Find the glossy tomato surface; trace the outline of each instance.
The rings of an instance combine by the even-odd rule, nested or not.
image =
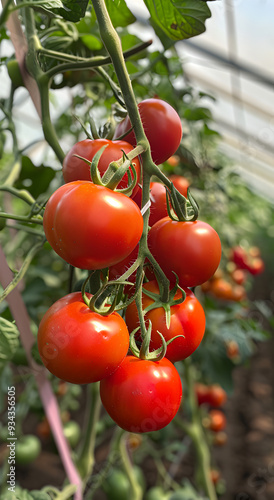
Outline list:
[[[177,305],[171,306],[170,313],[170,324],[167,328],[165,311],[163,307],[158,307],[149,311],[145,315],[145,320],[150,320],[152,325],[150,351],[158,348],[163,344],[158,332],[161,332],[167,342],[179,334],[183,336],[172,341],[167,347],[166,358],[173,362],[185,359],[193,353],[201,343],[205,330],[206,321],[204,311],[200,303],[195,296],[190,290],[185,289],[186,297],[182,303]],[[130,332],[139,327],[139,321],[137,309],[135,301],[127,307],[126,314],[126,323]],[[156,280],[144,284],[143,289],[154,293],[159,294],[159,287]],[[153,299],[147,296],[144,291],[142,297],[143,310],[153,303]],[[182,293],[179,289],[175,296],[175,300],[182,297]]]
[[[188,222],[174,221],[167,217],[160,220],[154,224],[149,232],[148,242],[150,250],[171,282],[175,283],[175,277],[174,272],[178,275],[180,286],[192,287],[203,283],[209,279],[215,272],[220,262],[221,256],[221,244],[220,239],[216,231],[208,224],[202,221],[197,220],[193,222]]]
[[[120,261],[130,254],[138,243],[142,233],[143,225],[143,219],[139,208],[134,201],[123,194],[114,192],[111,190],[88,181],[76,181],[64,185],[57,189],[50,198],[46,205],[43,220],[45,234],[48,241],[57,254],[74,267],[91,270],[105,268]]]
[[[155,99],[151,98],[143,101],[138,104],[139,111],[143,125],[145,133],[150,144],[152,157],[153,161],[158,165],[165,161],[176,152],[180,144],[182,137],[182,126],[180,118],[175,109],[166,102],[160,99]],[[131,123],[128,115],[123,121],[118,124],[114,135],[114,139],[118,138],[126,133],[131,127]],[[124,140],[135,146],[136,142],[135,133],[132,131],[124,137]]]
[[[182,386],[180,377],[176,369],[172,363],[165,358],[157,362],[145,360],[141,360],[133,356],[127,356],[113,374],[100,382],[100,393],[102,402],[106,410],[113,420],[122,428],[130,432],[139,433],[155,431],[165,427],[175,416],[180,406],[182,395]]]
[[[123,155],[123,150],[126,154],[133,150],[132,145],[124,141],[113,141],[105,139],[97,139],[93,140],[89,139],[85,139],[74,144],[66,156],[63,163],[63,176],[66,183],[78,180],[91,180],[90,173],[90,165],[73,155],[81,156],[91,162],[94,156],[102,147],[106,146],[99,160],[98,167],[101,176],[104,174],[111,162],[119,160]],[[137,183],[133,191],[131,196],[135,195],[138,189],[138,182],[140,181],[141,169],[139,158],[137,156],[132,162],[135,167],[137,175]],[[128,185],[128,178],[126,173],[120,182],[118,186],[119,189],[124,188]]]
[[[84,384],[98,381],[111,374],[122,361],[128,352],[129,344],[129,334],[125,322],[117,312],[105,316],[92,312],[84,302],[80,292],[74,292],[60,299],[51,306],[42,319],[38,331],[38,349],[44,365],[53,374],[61,379],[71,383]]]

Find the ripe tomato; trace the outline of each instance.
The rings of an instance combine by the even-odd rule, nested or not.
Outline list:
[[[180,118],[174,108],[164,101],[159,99],[146,99],[138,104],[139,111],[143,125],[145,133],[150,144],[151,152],[153,161],[158,165],[165,161],[176,152],[180,144],[182,136],[182,126]],[[124,135],[131,127],[131,123],[128,115],[124,120],[119,123],[114,134],[114,139]],[[136,147],[136,138],[134,132],[132,131],[124,137],[124,140]]]
[[[209,388],[207,385],[200,383],[196,383],[195,386],[195,391],[197,402],[199,406],[205,403],[208,403],[208,400]]]
[[[225,391],[221,386],[217,384],[212,384],[214,385],[209,386],[208,397],[208,402],[211,406],[218,407],[222,406],[226,401],[227,399],[227,395]]]
[[[213,431],[214,432],[218,432],[223,430],[226,426],[226,418],[223,412],[222,411],[213,409],[214,410],[210,410],[209,415],[209,429]]]
[[[156,222],[149,232],[148,240],[149,248],[170,281],[175,283],[175,277],[174,272],[178,275],[180,286],[192,287],[203,283],[209,279],[215,272],[220,262],[221,256],[221,243],[217,232],[208,224],[202,221],[197,220],[192,222],[174,221],[167,217]]]
[[[232,286],[232,284],[226,280],[221,278],[213,280],[210,286],[209,292],[217,298],[225,300],[238,302],[246,298],[246,292],[244,287],[240,285],[236,285]]]
[[[103,146],[107,146],[102,154],[98,164],[98,168],[101,175],[103,175],[112,161],[116,161],[123,157],[123,150],[126,154],[133,150],[133,147],[128,143],[124,141],[114,141],[103,139],[94,139],[96,140],[85,139],[85,140],[75,143],[67,154],[63,163],[63,176],[66,183],[78,180],[91,180],[90,173],[90,165],[73,155],[78,155],[91,161],[95,155]],[[132,162],[135,167],[137,175],[137,183],[133,191],[131,196],[134,196],[138,190],[138,182],[140,181],[141,169],[139,158],[137,156]],[[118,186],[119,189],[126,187],[128,184],[127,172],[120,182]]]
[[[240,354],[240,352],[238,343],[234,340],[231,340],[226,343],[226,353],[228,358],[232,360],[238,359]]]
[[[167,209],[166,198],[166,191],[165,187],[162,183],[158,182],[150,182],[150,200],[151,202],[149,220],[149,225],[151,226],[161,219],[168,215]],[[140,188],[138,192],[133,199],[141,209],[142,197],[142,188]]]
[[[169,176],[170,181],[173,183],[175,188],[185,197],[187,197],[187,190],[190,185],[189,181],[184,177],[180,175],[173,175]]]
[[[114,192],[111,190],[88,181],[76,181],[64,185],[57,189],[50,198],[46,205],[43,221],[45,234],[48,241],[57,254],[74,267],[91,270],[104,268],[119,262],[132,252],[141,237],[143,226],[143,220],[140,210],[133,200],[123,194]]]
[[[262,259],[257,257],[253,259],[252,260],[248,268],[248,270],[252,275],[256,275],[260,274],[264,271],[265,267],[264,263]]]
[[[121,316],[115,312],[109,315],[105,316],[92,312],[84,302],[80,292],[74,292],[60,299],[51,306],[42,319],[38,331],[38,349],[43,363],[50,372],[61,379],[71,383],[84,384],[98,381],[111,374],[122,361],[128,352],[129,344],[129,334],[125,323]]]
[[[231,274],[231,279],[232,277],[233,281],[239,285],[241,285],[245,283],[246,281],[246,274],[244,270],[235,268],[237,269],[234,269]]]
[[[180,377],[176,369],[172,363],[165,358],[159,361],[142,360],[133,356],[127,356],[114,373],[100,382],[100,394],[103,405],[110,416],[122,429],[132,432],[137,433],[149,432],[158,430],[169,424],[176,414],[180,406],[182,395],[182,386]]]
[[[167,341],[178,335],[185,336],[176,339],[167,346],[166,358],[173,362],[185,359],[193,353],[199,345],[203,337],[205,330],[205,315],[201,305],[193,293],[189,290],[185,288],[186,298],[181,304],[171,306],[170,312],[171,314],[170,327],[167,329],[165,310],[161,307],[156,308],[149,311],[145,314],[145,319],[150,320],[152,324],[151,341],[150,346],[151,350],[161,347],[162,342],[158,332],[159,330]],[[135,301],[127,307],[126,314],[126,323],[130,332],[139,327],[139,321],[137,309]],[[154,293],[159,294],[159,287],[156,280],[144,284],[143,288]],[[143,292],[142,299],[143,309],[153,303],[152,299]],[[182,297],[182,293],[179,289],[175,295],[175,300]]]

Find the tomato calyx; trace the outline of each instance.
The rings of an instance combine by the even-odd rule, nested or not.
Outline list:
[[[152,324],[150,320],[148,320],[148,326],[143,337],[142,342],[140,349],[138,347],[135,340],[135,335],[140,328],[137,328],[131,332],[130,337],[130,349],[133,355],[138,358],[144,360],[155,361],[159,361],[164,358],[167,350],[167,346],[174,340],[181,336],[181,334],[173,338],[168,341],[166,341],[161,332],[157,330],[157,332],[161,338],[163,344],[159,348],[150,352],[149,350],[150,342],[151,338]]]
[[[72,155],[90,165],[90,175],[93,183],[124,194],[130,196],[132,193],[137,183],[137,174],[134,162],[133,161],[143,150],[142,146],[139,146],[127,154],[122,150],[123,156],[120,160],[111,162],[102,177],[99,171],[98,165],[101,157],[107,145],[103,145],[95,154],[91,161],[77,154]],[[128,184],[125,188],[117,189],[118,185],[122,179],[126,172],[127,173],[128,179]]]
[[[84,302],[90,310],[99,314],[105,316],[109,315],[116,310],[116,305],[121,301],[123,290],[124,285],[133,285],[133,283],[126,281],[117,282],[115,281],[109,281],[108,272],[104,273],[102,284],[97,292],[89,298],[86,293],[86,287],[95,271],[93,271],[87,278],[84,282],[81,289],[82,297]],[[99,306],[96,305],[99,301]],[[113,297],[113,300],[110,298]]]
[[[143,293],[155,301],[144,309],[144,314],[153,309],[159,308],[163,308],[165,312],[166,324],[167,328],[171,327],[170,326],[170,322],[171,316],[170,308],[175,305],[181,304],[186,299],[186,293],[184,289],[179,286],[178,282],[178,278],[176,275],[176,283],[174,287],[170,290],[168,301],[163,302],[162,297],[162,289],[160,282],[159,285],[160,294],[155,293],[143,288]],[[182,296],[178,299],[174,299],[178,289],[182,292]]]
[[[166,194],[167,208],[168,214],[171,219],[175,221],[193,222],[193,221],[197,220],[199,213],[199,209],[198,205],[196,201],[190,192],[189,187],[187,190],[187,198],[184,197],[175,187],[173,183],[171,183],[171,187],[169,191],[166,187]]]

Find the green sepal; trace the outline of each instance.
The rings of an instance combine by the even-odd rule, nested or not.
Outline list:
[[[185,198],[174,186],[172,182],[170,190],[166,189],[166,198],[167,208],[168,214],[171,219],[175,221],[190,222],[194,222],[198,217],[199,213],[199,209],[198,204],[190,192],[190,190],[188,187],[187,194],[188,198]]]

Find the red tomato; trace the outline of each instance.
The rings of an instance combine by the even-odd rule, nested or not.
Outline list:
[[[167,209],[166,196],[166,191],[165,187],[162,183],[158,182],[150,182],[150,199],[151,203],[150,207],[149,224],[151,226],[161,219],[168,215]],[[141,209],[142,199],[142,188],[140,188],[138,192],[133,199]]]
[[[261,274],[264,270],[265,268],[263,260],[260,258],[253,258],[248,268],[248,272],[249,270],[250,274],[255,275]]]
[[[183,196],[187,198],[187,190],[190,185],[189,181],[184,177],[180,175],[173,175],[169,176],[170,181],[174,184],[174,186]]]
[[[180,304],[171,306],[170,312],[171,314],[170,327],[167,329],[165,310],[161,307],[156,308],[149,311],[145,314],[145,319],[150,320],[152,324],[151,341],[150,346],[151,350],[161,347],[162,342],[158,332],[159,330],[167,341],[178,335],[185,336],[176,339],[167,346],[166,358],[173,362],[185,359],[193,353],[199,345],[203,337],[205,330],[205,315],[201,305],[195,296],[190,290],[186,289],[186,299]],[[126,313],[126,322],[130,332],[139,327],[139,321],[136,303],[132,302],[127,308]],[[154,293],[159,294],[159,287],[156,280],[144,284],[143,288]],[[143,310],[154,302],[154,301],[143,292],[142,298]],[[179,289],[175,296],[175,300],[182,297],[182,293]]]
[[[148,241],[150,250],[170,281],[174,284],[175,280],[174,272],[178,275],[180,286],[192,287],[201,284],[208,280],[215,272],[220,262],[221,256],[221,243],[217,232],[207,223],[197,220],[192,222],[174,221],[167,217],[160,220],[154,224],[149,233]]]
[[[222,406],[226,401],[227,399],[227,395],[225,391],[220,385],[216,384],[209,386],[208,397],[208,402],[211,406],[218,407]]]
[[[182,136],[182,126],[180,118],[174,108],[164,101],[159,99],[147,99],[138,104],[139,111],[143,125],[145,133],[150,144],[151,152],[153,161],[158,165],[165,161],[176,152],[180,144]],[[131,123],[128,115],[123,121],[118,124],[114,135],[114,139],[124,135],[131,127]],[[132,131],[124,137],[124,140],[136,147],[136,140],[134,132]]]
[[[50,372],[61,379],[71,383],[84,384],[98,381],[114,372],[127,354],[129,346],[129,334],[125,323],[121,316],[115,312],[109,315],[105,316],[92,312],[84,302],[80,292],[74,292],[60,299],[51,306],[42,319],[38,331],[38,349],[43,363]]]
[[[244,270],[235,268],[237,269],[232,271],[231,276],[234,282],[240,285],[244,284],[246,280],[246,274]]]
[[[103,175],[112,161],[116,161],[123,157],[123,150],[126,154],[133,150],[133,147],[128,143],[124,141],[113,141],[105,139],[96,139],[94,140],[86,139],[73,145],[73,146],[67,154],[63,163],[63,176],[66,183],[78,180],[91,180],[90,173],[90,165],[73,155],[78,155],[91,161],[96,153],[104,146],[107,146],[102,154],[98,164],[98,168],[101,175]],[[137,175],[137,183],[133,191],[131,196],[134,196],[138,190],[138,182],[140,181],[141,169],[139,158],[137,156],[132,162],[135,167]],[[118,186],[119,189],[126,187],[128,184],[127,172],[120,182]]]
[[[213,431],[214,432],[218,432],[223,430],[226,426],[226,418],[223,412],[222,411],[213,409],[214,410],[210,410],[209,415],[209,429]]]
[[[199,406],[205,403],[208,403],[208,400],[209,388],[207,385],[200,383],[196,383],[195,386],[195,392],[197,400],[197,402]]]
[[[133,356],[127,356],[114,373],[100,382],[100,394],[103,405],[110,416],[121,428],[130,432],[139,433],[155,431],[160,429],[169,424],[176,414],[180,406],[182,395],[182,386],[180,377],[176,369],[172,363],[165,358],[157,362],[146,360],[142,360]]]
[[[73,266],[83,269],[101,269],[117,263],[129,255],[138,243],[142,233],[143,225],[143,220],[140,210],[133,200],[124,195],[88,181],[75,181],[62,186],[53,193],[46,205],[43,222],[46,238],[56,253]]]

